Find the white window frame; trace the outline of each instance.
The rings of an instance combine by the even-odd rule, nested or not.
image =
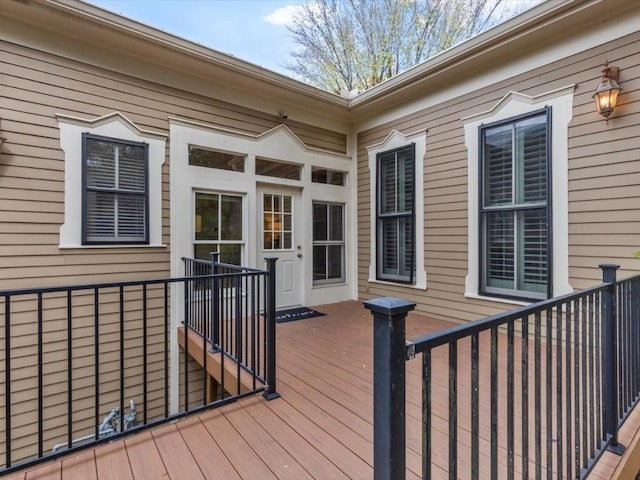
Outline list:
[[[80,248],[165,247],[162,243],[162,167],[165,161],[165,152],[167,136],[162,134],[143,130],[118,112],[89,120],[61,114],[57,115],[60,134],[60,142],[65,158],[65,189],[64,222],[60,229],[59,249]],[[125,142],[148,143],[148,231],[149,239],[148,243],[113,243],[109,242],[83,245],[82,238],[83,173],[82,136],[83,132],[96,136],[113,138]]]
[[[316,247],[320,247],[341,246],[341,276],[338,278],[328,278],[316,280],[311,280],[314,286],[326,285],[338,283],[344,283],[346,279],[345,272],[346,268],[345,261],[345,238],[346,234],[345,225],[345,205],[342,203],[314,200],[312,203],[312,217],[314,214],[316,205],[321,205],[327,208],[327,222],[326,226],[327,232],[327,236],[330,237],[331,226],[330,211],[330,206],[337,206],[341,208],[342,220],[342,236],[341,240],[332,240],[328,238],[325,240],[315,240],[313,230],[312,233],[312,251]],[[314,269],[314,260],[312,260],[312,276],[315,274]],[[312,226],[315,230],[315,218]],[[325,267],[325,273],[329,269]]]
[[[393,129],[382,142],[366,147],[368,155],[368,164],[370,175],[370,259],[368,282],[375,283],[401,285],[410,288],[427,289],[427,276],[425,267],[424,246],[424,159],[426,152],[426,130],[422,130],[406,135]],[[378,154],[408,146],[411,142],[415,144],[415,188],[414,209],[415,221],[414,225],[415,249],[415,274],[413,284],[394,282],[390,280],[382,280],[377,278],[378,267],[377,248],[378,237],[377,232],[377,187],[378,183],[377,172],[377,158]]]
[[[193,190],[193,213],[194,223],[192,232],[193,258],[195,258],[195,245],[199,244],[236,245],[240,245],[240,265],[244,265],[245,258],[246,236],[245,220],[246,215],[245,211],[246,205],[246,195],[234,192],[216,191],[210,191],[199,189]],[[218,207],[220,211],[221,199],[222,196],[235,197],[241,199],[242,218],[241,216],[242,234],[241,240],[224,240],[220,239],[214,240],[196,240],[196,198],[198,194],[211,195],[218,195]],[[218,232],[219,238],[221,233],[222,220],[220,216],[218,218]],[[220,257],[220,262],[225,263],[224,259]],[[211,260],[209,258],[205,260]]]
[[[510,91],[490,110],[462,119],[465,133],[465,142],[468,152],[468,270],[465,282],[465,297],[519,304],[530,303],[525,301],[480,295],[479,212],[478,206],[480,165],[479,134],[481,125],[494,123],[540,110],[548,106],[552,108],[553,118],[551,127],[552,187],[553,208],[552,243],[553,247],[551,284],[554,296],[558,296],[574,291],[569,282],[568,251],[568,124],[572,120],[574,84],[535,96]]]

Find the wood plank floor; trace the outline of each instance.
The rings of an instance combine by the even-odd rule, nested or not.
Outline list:
[[[319,479],[373,479],[373,428],[372,385],[373,375],[372,316],[359,302],[345,302],[317,307],[328,315],[278,325],[278,391],[282,397],[269,402],[258,395],[93,449],[60,459],[8,477],[17,480],[167,479],[176,480],[205,479]],[[413,480],[421,477],[420,440],[420,403],[421,387],[418,361],[408,363],[408,401],[407,478]],[[410,313],[407,325],[407,338],[450,327],[449,323]],[[443,432],[443,439],[433,438],[436,445],[442,440],[442,447],[434,451],[433,478],[447,478],[448,460],[446,436]],[[470,477],[468,460],[462,454],[458,466],[458,478],[465,479]],[[459,423],[461,441],[468,437],[468,414],[460,414]],[[434,427],[446,432],[445,413],[436,419]],[[486,462],[487,442],[481,441],[481,461]],[[596,478],[609,478],[606,472],[617,468],[599,470]],[[489,438],[489,425],[482,425],[482,438]],[[433,360],[442,363],[442,370],[446,370],[447,358]]]

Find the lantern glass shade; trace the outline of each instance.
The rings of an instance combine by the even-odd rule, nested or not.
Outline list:
[[[602,80],[593,96],[595,100],[597,109],[600,114],[606,118],[608,118],[616,107],[618,95],[621,89],[615,80],[607,76],[603,76]]]

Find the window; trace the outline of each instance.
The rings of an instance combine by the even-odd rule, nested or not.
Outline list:
[[[343,172],[330,170],[317,167],[312,167],[312,183],[318,183],[327,184],[341,186],[345,186],[345,178],[346,174]]]
[[[263,232],[264,236],[263,245],[263,250],[292,250],[292,225],[293,221],[292,200],[292,196],[284,195],[264,194],[263,199]]]
[[[549,278],[550,264],[550,232],[548,228],[550,207],[550,108],[528,115],[480,128],[481,150],[481,179],[480,183],[481,199],[480,216],[481,228],[481,281],[482,293],[511,297],[535,299],[544,298],[551,294]]]
[[[147,193],[148,175],[148,147],[146,143],[128,142],[84,133],[83,138],[83,214],[82,231],[83,244],[136,243],[149,243],[148,226],[148,197]]]
[[[283,162],[256,157],[256,174],[261,175],[286,179],[295,180],[300,180],[301,176],[301,165]]]
[[[195,192],[194,253],[195,258],[206,260],[211,260],[211,252],[220,252],[220,262],[238,265],[242,264],[243,236],[243,225],[242,196],[211,193]]]
[[[244,172],[245,159],[245,155],[227,153],[200,147],[189,145],[188,149],[188,159],[189,165],[224,170],[239,172]]]
[[[415,236],[414,232],[415,218],[414,212],[415,182],[415,147],[413,144],[407,147],[381,153],[377,157],[378,186],[377,191],[377,279],[406,283],[413,283],[415,274]]]
[[[313,281],[314,285],[342,282],[345,280],[344,269],[344,206],[340,204],[324,203],[313,203]]]

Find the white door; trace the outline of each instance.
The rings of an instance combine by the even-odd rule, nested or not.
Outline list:
[[[278,309],[302,305],[303,297],[304,279],[302,275],[304,242],[303,235],[301,209],[301,196],[299,190],[264,187],[258,190],[258,212],[260,212],[258,230],[258,243],[262,257],[277,257],[276,268],[276,305]]]

